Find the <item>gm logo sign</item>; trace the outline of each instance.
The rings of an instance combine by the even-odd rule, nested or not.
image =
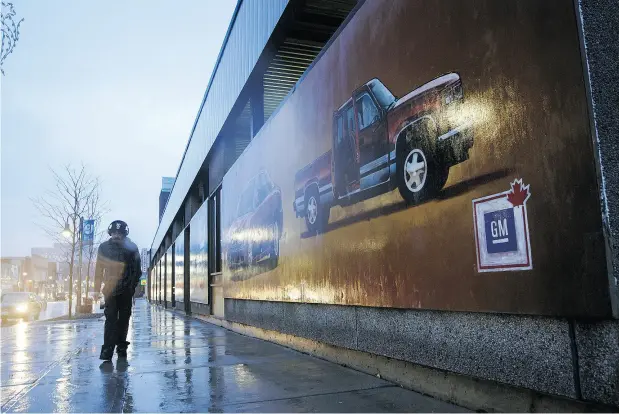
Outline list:
[[[499,253],[504,252],[517,251],[517,243],[513,208],[510,208],[484,214],[485,231],[487,252],[491,253]]]
[[[532,269],[531,249],[526,204],[530,196],[529,186],[524,184],[520,178],[511,182],[511,190],[473,200],[473,212],[478,270],[480,272],[525,270]]]

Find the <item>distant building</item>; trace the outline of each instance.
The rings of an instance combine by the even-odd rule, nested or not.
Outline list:
[[[162,177],[162,186],[159,198],[159,221],[161,221],[165,208],[175,182],[175,177]]]
[[[145,271],[146,273],[150,263],[150,258],[149,249],[143,248],[141,251],[141,269],[144,274]]]
[[[2,291],[8,291],[12,290],[27,291],[38,293],[43,292],[49,283],[49,261],[44,257],[37,255],[23,257],[2,257],[0,282]]]
[[[57,262],[59,263],[67,261],[69,255],[70,249],[70,243],[54,243],[52,247],[35,247],[31,248],[31,256],[39,256],[43,257],[49,261]]]
[[[61,280],[65,278],[69,275],[69,265],[70,251],[71,247],[70,243],[54,243],[52,247],[35,247],[31,248],[31,256],[39,256],[45,258],[49,262],[55,262],[57,267],[55,274],[51,276],[55,279]],[[76,262],[78,253],[76,250]],[[86,254],[86,250],[84,250],[84,254]],[[77,266],[77,262],[76,264],[73,266]]]
[[[21,282],[21,276],[24,266],[24,258],[7,257],[1,259],[0,276],[0,290],[3,292],[19,290]]]

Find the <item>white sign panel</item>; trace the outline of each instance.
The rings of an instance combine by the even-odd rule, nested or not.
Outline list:
[[[529,185],[524,185],[522,179],[516,179],[511,184],[511,190],[473,200],[473,210],[478,270],[480,272],[505,271],[527,270],[532,269],[532,261],[526,203],[530,196]]]

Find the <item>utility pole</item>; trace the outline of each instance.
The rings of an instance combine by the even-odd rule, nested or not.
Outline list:
[[[76,314],[79,310],[81,305],[82,285],[82,265],[83,243],[83,217],[80,217],[78,233],[79,256],[78,263],[78,291],[76,307]]]
[[[73,274],[73,269],[72,262],[69,269],[69,289],[68,293],[69,301],[69,319],[73,318],[72,317],[72,294]]]
[[[65,227],[62,233],[65,237],[72,237],[72,242],[71,257],[69,271],[69,320],[72,316],[72,302],[73,284],[73,280],[74,248],[74,244],[75,231],[77,231],[78,242],[79,250],[79,276],[80,284],[81,286],[81,276],[82,254],[82,234],[83,218],[80,216],[79,227],[72,232],[69,226],[69,220],[68,218]],[[77,305],[76,310],[79,309],[80,297],[80,287],[78,285]],[[75,223],[76,216],[70,217],[73,223]]]

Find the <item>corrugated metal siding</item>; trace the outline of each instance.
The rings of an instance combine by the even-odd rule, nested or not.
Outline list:
[[[208,89],[177,176],[176,181],[151,247],[157,249],[180,207],[193,181],[239,95],[289,0],[243,0],[238,9],[235,20],[226,42],[215,73]]]
[[[251,130],[251,106],[249,100],[236,120],[233,135],[234,133],[235,159],[242,153],[252,139]]]
[[[319,53],[324,45],[310,42],[291,39],[287,39],[280,47],[270,64],[263,78],[264,90],[264,116],[267,120],[279,106],[284,99]]]

